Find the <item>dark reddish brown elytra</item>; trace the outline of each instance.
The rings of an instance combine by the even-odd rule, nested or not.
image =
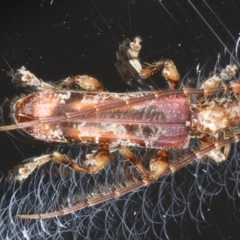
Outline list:
[[[17,180],[21,181],[25,179],[38,167],[52,160],[56,162],[64,164],[78,172],[88,174],[97,174],[111,159],[109,146],[117,146],[123,156],[135,165],[143,179],[132,179],[120,185],[113,186],[109,192],[89,199],[85,202],[57,211],[40,214],[26,215],[18,215],[19,218],[28,219],[43,219],[67,214],[100,203],[109,199],[121,196],[134,190],[147,185],[163,176],[174,172],[184,167],[196,159],[200,159],[204,156],[208,156],[218,163],[226,160],[230,150],[231,143],[239,142],[240,134],[237,130],[240,124],[240,108],[239,103],[240,83],[233,79],[238,68],[236,65],[228,66],[219,73],[206,80],[200,89],[188,88],[178,89],[180,76],[172,60],[161,60],[143,68],[138,58],[141,47],[141,39],[137,36],[132,43],[126,39],[119,48],[116,66],[125,82],[130,85],[141,84],[138,80],[146,80],[154,74],[161,70],[163,76],[169,84],[170,89],[162,91],[146,91],[130,93],[114,93],[104,92],[103,86],[97,79],[84,75],[80,75],[63,80],[61,84],[54,86],[44,82],[23,67],[16,72],[10,72],[13,81],[21,86],[32,89],[33,93],[19,99],[12,103],[12,125],[1,126],[0,131],[6,131],[20,129],[36,139],[48,142],[100,144],[99,150],[86,156],[85,167],[81,166],[73,160],[58,152],[34,158],[32,162],[26,164],[18,170]],[[171,161],[168,156],[168,152],[174,149],[189,149],[189,138],[197,137],[202,140],[202,147],[197,151],[191,151],[187,157]],[[132,146],[158,149],[158,151],[150,162],[149,171],[128,147]],[[80,91],[72,90],[74,84],[85,90]],[[190,95],[197,95],[197,102],[190,99]],[[218,93],[223,94],[220,100],[215,97]],[[231,80],[229,84],[225,84],[225,80]]]

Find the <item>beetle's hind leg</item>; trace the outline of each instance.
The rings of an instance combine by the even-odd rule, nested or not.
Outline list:
[[[40,79],[37,78],[34,74],[27,70],[26,69],[25,67],[21,67],[21,68],[16,71],[18,72],[14,72],[12,69],[8,74],[11,78],[12,76],[12,82],[24,88],[28,87],[29,88],[34,91],[52,90],[56,90],[56,89],[53,85],[46,83]]]
[[[11,78],[12,76],[12,82],[13,82],[18,85],[25,88],[27,87],[34,91],[39,91],[50,90],[54,91],[61,90],[68,90],[73,89],[74,85],[74,84],[85,90],[92,91],[104,91],[104,88],[102,84],[96,79],[92,77],[85,75],[79,75],[71,77],[66,78],[66,79],[61,81],[59,85],[54,85],[47,83],[42,80],[37,78],[34,74],[29,71],[24,67],[23,67],[14,72],[12,69],[8,74]]]
[[[83,163],[85,163],[86,167],[81,166],[73,160],[65,155],[58,152],[54,152],[51,154],[49,154],[34,158],[31,162],[27,163],[20,167],[18,167],[18,173],[16,177],[17,180],[21,181],[27,178],[28,178],[37,167],[40,167],[46,163],[53,160],[54,161],[58,163],[63,164],[69,167],[78,172],[86,174],[95,174],[99,172],[102,168],[104,168],[109,161],[110,159],[110,155],[109,148],[107,144],[102,144],[98,150],[95,153],[87,155],[87,160]],[[14,169],[10,175],[13,175],[16,170]],[[14,177],[10,176],[9,178],[10,180]]]

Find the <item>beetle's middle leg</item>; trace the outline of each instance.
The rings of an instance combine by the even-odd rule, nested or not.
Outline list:
[[[165,78],[169,85],[170,89],[177,89],[180,81],[180,75],[173,61],[165,59],[166,60],[161,60],[150,65],[142,69],[141,69],[140,73],[139,73],[142,79],[146,79],[148,78],[159,71],[162,70],[162,74],[164,78]]]
[[[142,65],[139,58],[139,54],[141,49],[141,41],[142,41],[140,37],[135,37],[133,41],[131,42],[127,39],[122,42],[124,43],[119,46],[119,50],[117,53],[117,63],[115,64],[122,77],[124,81],[131,85],[134,84],[130,81],[133,79],[136,81],[142,79],[144,80],[150,78],[154,74],[162,70],[162,74],[169,84],[171,89],[177,89],[180,81],[180,76],[176,67],[171,60],[164,59],[144,67]]]
[[[121,154],[134,164],[139,171],[143,177],[144,181],[150,182],[155,180],[161,177],[168,168],[169,168],[168,153],[167,151],[163,150],[158,151],[158,152],[150,162],[149,166],[150,170],[150,172],[144,167],[142,163],[128,147],[124,146],[120,146],[120,150]]]
[[[70,158],[58,152],[54,152],[51,154],[44,155],[40,157],[35,158],[30,162],[23,165],[23,166],[18,169],[18,176],[15,178],[20,181],[21,181],[25,179],[38,167],[39,167],[52,160],[58,163],[66,165],[76,171],[81,173],[90,174],[95,174],[99,172],[102,168],[104,168],[109,161],[110,159],[110,154],[108,144],[102,144],[98,150],[95,153],[87,155],[87,159],[85,162],[86,167],[81,166]]]
[[[78,76],[69,77],[62,81],[62,83],[57,87],[61,89],[59,90],[71,89],[74,84],[78,85],[79,86],[83,89],[89,91],[100,91],[98,92],[104,91],[104,88],[102,84],[96,79],[87,75],[76,75]]]

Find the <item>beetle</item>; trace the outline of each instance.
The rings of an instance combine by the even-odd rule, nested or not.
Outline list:
[[[5,119],[4,112],[7,107],[11,113],[10,118],[11,124],[1,126],[0,131],[7,131],[20,130],[32,138],[46,142],[52,142],[78,144],[99,144],[99,150],[87,155],[83,166],[78,164],[72,159],[60,153],[56,152],[38,157],[20,167],[16,177],[20,182],[27,178],[35,169],[52,160],[59,163],[64,164],[78,172],[86,174],[96,174],[107,165],[111,158],[111,152],[118,149],[123,156],[131,162],[141,174],[141,179],[131,179],[120,186],[114,186],[110,192],[58,211],[30,215],[22,214],[17,217],[25,219],[42,219],[67,214],[94,205],[112,198],[121,196],[133,190],[150,184],[164,175],[172,173],[186,166],[194,160],[208,156],[218,163],[225,161],[229,154],[231,143],[239,141],[240,109],[239,101],[240,87],[240,82],[234,79],[238,66],[235,64],[227,66],[218,73],[213,75],[203,83],[201,89],[191,88],[179,88],[180,75],[172,60],[164,59],[143,67],[139,59],[139,53],[141,49],[141,37],[136,37],[133,41],[125,40],[119,47],[116,66],[125,82],[131,85],[137,84],[137,80],[144,80],[161,70],[163,76],[169,84],[169,90],[149,91],[141,91],[129,93],[112,93],[104,91],[103,85],[95,78],[85,75],[79,75],[67,78],[57,85],[53,85],[45,82],[23,67],[16,72],[12,71],[8,74],[12,77],[13,82],[33,92],[12,101],[5,101],[2,106],[2,119]],[[145,167],[139,158],[131,151],[131,147],[153,148],[159,150],[149,162],[149,171]],[[183,160],[182,158],[171,160],[168,155],[173,150],[189,149],[190,153]],[[201,140],[201,144],[197,150],[191,148],[189,143],[191,138],[197,138]]]

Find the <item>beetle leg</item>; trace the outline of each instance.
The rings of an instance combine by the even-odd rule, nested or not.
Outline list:
[[[27,70],[25,69],[27,68],[23,67],[19,69],[18,69],[16,73],[12,70],[7,74],[11,77],[12,77],[12,82],[22,87],[29,87],[33,90],[37,91],[50,90],[56,90],[56,86],[55,88],[53,85],[46,83],[40,79],[37,78],[34,74]]]
[[[133,153],[130,149],[125,146],[120,146],[120,151],[123,156],[124,156],[135,165],[142,175],[144,180],[145,181],[149,182],[154,181],[162,176],[167,169],[169,168],[168,155],[167,151],[163,150],[160,150],[150,162],[150,172],[146,170],[142,163]]]
[[[102,84],[96,79],[87,75],[76,75],[78,76],[70,77],[69,77],[64,80],[63,80],[61,84],[59,84],[58,89],[63,90],[71,89],[74,84],[78,85],[79,86],[85,90],[90,91],[100,91],[98,92],[104,91],[104,88]]]
[[[208,141],[203,142],[203,147],[201,150],[195,151],[184,158],[184,160],[174,165],[169,166],[169,170],[170,169],[172,173],[187,166],[188,164],[192,163],[193,160],[200,159],[206,155],[213,159],[216,163],[220,163],[225,161],[227,159],[224,155],[229,153],[231,143],[238,142],[240,138],[240,134],[239,134],[234,135],[234,136],[224,140],[212,142],[206,142]],[[223,148],[223,154],[222,151],[221,151]],[[227,149],[226,153],[225,149]]]
[[[87,160],[84,161],[84,164],[87,165],[88,169],[90,174],[95,174],[99,172],[100,170],[104,168],[109,161],[110,159],[110,153],[108,144],[102,144],[100,148],[95,153],[91,154],[87,154]]]
[[[29,71],[24,67],[18,69],[16,73],[13,71],[11,71],[7,74],[12,77],[12,81],[22,87],[29,87],[36,91],[53,90],[53,91],[60,90],[67,90],[71,89],[73,84],[75,84],[86,90],[91,91],[104,91],[104,88],[102,84],[96,79],[92,77],[85,75],[78,75],[73,77],[69,77],[64,80],[58,85],[55,86],[44,82],[43,80],[37,78],[34,74]]]
[[[60,163],[64,164],[68,166],[76,171],[84,173],[90,173],[89,169],[79,166],[78,164],[71,159],[64,155],[58,152],[53,152],[52,154],[44,155],[40,157],[34,158],[32,162],[24,164],[23,166],[18,169],[18,174],[16,178],[19,181],[21,181],[27,178],[36,168],[41,166],[46,163],[52,160],[57,162]]]
[[[224,81],[229,80],[235,75],[236,75],[236,71],[238,70],[238,66],[235,64],[231,65],[233,66],[227,65],[225,69],[222,70],[219,74],[215,74],[210,78],[208,79],[203,83],[201,88],[205,90],[206,92],[209,89],[220,87],[225,85]]]
[[[140,44],[142,40],[138,37],[136,37],[133,42],[129,43],[129,48],[127,52],[128,54],[129,62],[132,68],[137,72],[141,79],[147,79],[159,71],[162,70],[162,74],[164,77],[168,82],[171,89],[177,89],[178,85],[180,81],[180,76],[176,67],[172,61],[170,60],[161,60],[148,66],[144,68],[142,66],[139,59],[139,53],[141,49],[141,45]]]
[[[134,154],[128,147],[124,146],[120,146],[120,153],[130,161],[133,163],[143,176],[145,178],[149,178],[149,173],[143,165],[142,163]]]
[[[139,72],[134,68],[136,68],[141,70],[142,68],[138,58],[139,52],[141,48],[140,44],[141,40],[139,37],[135,38],[133,42],[132,43],[129,39],[125,39],[122,44],[119,45],[119,49],[116,53],[117,59],[117,63],[116,61],[115,65],[120,74],[123,81],[125,82],[134,89],[141,91],[147,88],[147,86],[141,86],[143,85],[141,81],[140,80]]]
[[[138,81],[142,79],[144,80],[150,78],[154,74],[161,70],[164,77],[168,82],[171,89],[177,89],[178,85],[180,81],[180,76],[174,63],[170,60],[161,60],[148,66],[143,68],[140,62],[139,57],[139,53],[141,49],[141,44],[140,46],[141,41],[142,41],[140,37],[136,37],[132,43],[128,39],[124,40],[123,44],[119,46],[119,50],[117,53],[117,60],[116,66],[120,73],[122,77],[122,79],[130,85],[134,85],[131,82],[132,79]]]
[[[19,181],[21,181],[25,179],[38,167],[39,167],[44,164],[48,162],[53,159],[53,154],[48,154],[39,157],[33,158],[33,160],[32,161],[22,165],[22,164],[17,166],[12,170],[9,172],[9,176],[8,178],[9,180],[13,179],[15,174],[17,174],[16,179]]]
[[[207,157],[208,156],[216,162],[219,163],[224,162],[227,158],[231,149],[231,144],[227,144],[220,148],[215,148],[206,153]],[[206,138],[204,138],[203,137],[202,142],[204,148],[208,148],[210,146],[214,144],[214,142],[210,141]]]
[[[17,180],[21,181],[27,178],[35,169],[52,160],[59,163],[64,164],[76,171],[79,172],[87,174],[95,174],[99,172],[108,163],[110,159],[110,154],[109,149],[107,144],[102,144],[98,151],[97,152],[93,154],[88,154],[90,155],[86,157],[89,159],[85,161],[85,165],[87,162],[88,166],[89,167],[83,167],[81,166],[70,158],[58,152],[54,152],[51,154],[44,155],[40,157],[34,158],[32,162],[27,163],[20,167],[18,167],[18,174],[16,178]],[[10,175],[10,179],[12,178]]]
[[[170,60],[161,60],[157,62],[152,64],[151,64],[148,66],[142,69],[141,69],[140,73],[139,73],[142,79],[146,79],[148,78],[162,69],[162,74],[163,76],[167,81],[169,83],[170,89],[177,89],[180,81],[180,76],[178,71],[174,63]]]
[[[160,150],[150,162],[150,172],[149,176],[151,180],[155,180],[161,177],[168,168],[169,168],[168,153],[166,150]]]
[[[119,45],[119,50],[120,51],[116,52],[117,59],[117,63],[115,63],[115,65],[117,68],[122,78],[125,82],[130,82],[132,78],[132,75],[128,67],[125,63],[126,63],[127,59],[127,52],[129,47],[130,41],[129,39],[125,39],[122,44]]]

